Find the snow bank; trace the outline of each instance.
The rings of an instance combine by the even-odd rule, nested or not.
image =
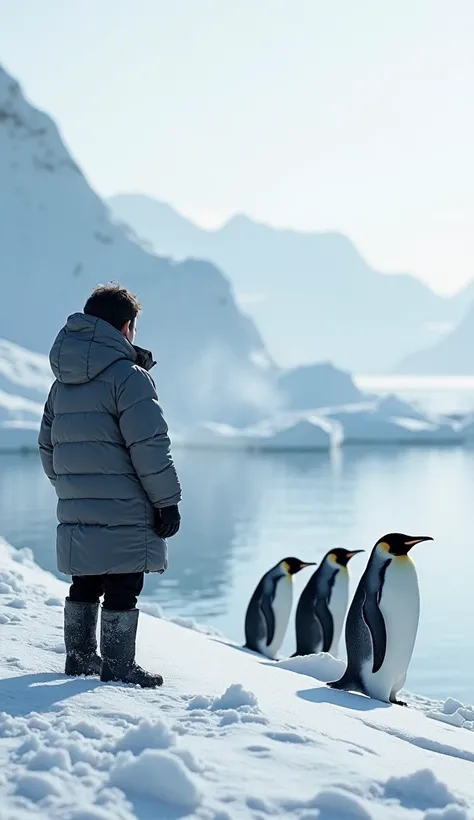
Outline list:
[[[428,418],[422,419],[413,416],[405,417],[386,415],[386,408],[375,405],[373,408],[361,410],[349,406],[338,411],[328,412],[328,418],[339,422],[342,427],[344,444],[443,444],[463,444],[464,438],[460,426],[446,422],[435,421]]]
[[[410,418],[422,421],[426,421],[426,414],[416,408],[415,406],[393,394],[387,394],[378,399],[376,406],[378,413],[388,417]]]
[[[301,414],[283,413],[251,427],[239,428],[224,424],[206,423],[179,433],[174,437],[174,441],[182,446],[226,449],[253,450],[321,450],[326,451],[340,442],[337,425],[326,419],[312,414],[306,417]]]
[[[273,664],[220,640],[141,613],[137,660],[165,675],[165,687],[155,692],[117,684],[101,685],[97,678],[68,679],[63,676],[62,608],[67,585],[35,566],[30,550],[18,551],[0,542],[0,817],[4,820],[113,820],[195,818],[202,820],[275,817],[320,820],[469,820],[474,802],[474,734],[424,714],[460,715],[467,725],[472,709],[450,699],[443,705],[408,696],[412,709],[390,706],[355,695],[333,691],[315,680],[334,676],[342,662],[325,655],[296,658]]]
[[[470,705],[466,706],[457,700],[449,697],[444,703],[441,708],[433,709],[428,712],[428,716],[434,719],[456,727],[468,729],[474,732],[474,706]]]
[[[461,444],[474,438],[474,424],[464,425],[446,420],[433,419],[420,413],[395,397],[380,400],[363,402],[336,407],[323,407],[307,413],[302,412],[280,413],[252,427],[238,428],[225,424],[206,423],[177,433],[174,437],[175,444],[190,447],[272,451],[287,450],[326,451],[342,445],[367,444],[395,444],[399,445],[438,444]]]
[[[286,660],[279,661],[276,665],[281,669],[285,669],[312,677],[323,682],[327,682],[339,679],[344,673],[346,666],[345,662],[332,656],[328,653],[320,653],[310,655],[293,657]]]

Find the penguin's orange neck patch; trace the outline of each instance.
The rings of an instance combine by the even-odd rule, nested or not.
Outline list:
[[[390,546],[385,542],[380,542],[378,545],[382,550],[388,553],[390,550]]]

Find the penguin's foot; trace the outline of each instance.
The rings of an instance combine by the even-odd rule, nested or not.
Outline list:
[[[399,705],[404,707],[408,707],[408,705],[406,701],[400,700],[395,697],[391,698],[390,697],[390,702],[396,705]]]

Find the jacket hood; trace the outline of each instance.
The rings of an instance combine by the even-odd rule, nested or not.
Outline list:
[[[154,363],[150,352],[133,345],[117,330],[109,323],[101,319],[81,313],[75,313],[68,317],[67,323],[59,333],[50,351],[50,363],[55,379],[66,384],[81,384],[91,381],[107,368],[119,359],[129,359],[148,370]]]

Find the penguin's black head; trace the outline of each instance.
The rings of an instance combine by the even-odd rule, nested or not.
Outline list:
[[[414,536],[398,533],[390,533],[379,539],[376,545],[387,552],[389,555],[398,557],[407,555],[410,549],[417,544],[426,541],[431,541],[434,539],[429,536]]]
[[[281,566],[287,574],[291,576],[297,573],[301,570],[306,567],[315,565],[315,562],[304,562],[297,558],[293,557],[287,557],[281,561]]]
[[[355,550],[351,551],[340,548],[332,549],[328,556],[328,557],[332,558],[335,563],[342,567],[346,567],[350,559],[355,555],[364,552],[364,550]]]

